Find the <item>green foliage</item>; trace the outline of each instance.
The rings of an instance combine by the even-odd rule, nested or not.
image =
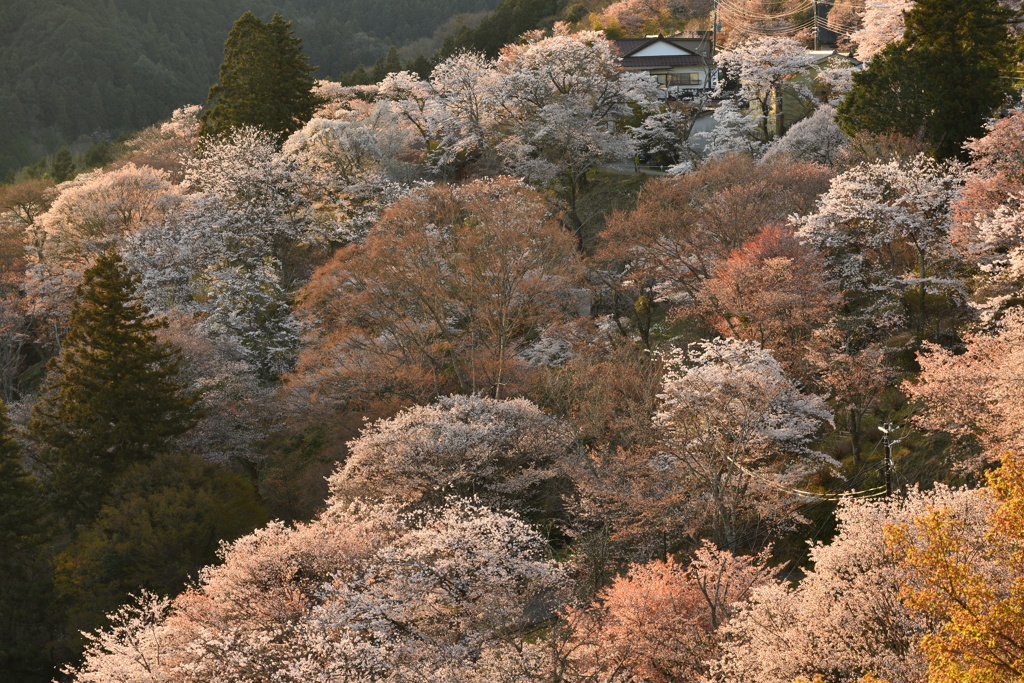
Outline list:
[[[18,447],[11,435],[5,405],[0,400],[0,680],[3,672],[11,672],[26,677],[31,670],[39,668],[48,634],[45,619],[41,618],[49,601],[50,575],[47,555],[48,519],[35,481],[22,466]]]
[[[964,156],[962,145],[966,139],[983,135],[985,121],[1006,102],[1016,83],[1014,57],[1016,45],[1006,29],[1013,14],[996,0],[920,0],[906,16],[906,31],[902,41],[889,45],[873,58],[867,70],[854,76],[854,87],[838,109],[837,120],[844,131],[851,135],[864,131],[874,133],[893,132],[910,137],[920,135],[932,145],[940,157]]]
[[[57,587],[66,603],[67,629],[70,634],[102,625],[103,615],[127,601],[127,595],[145,589],[164,595],[175,595],[206,565],[215,563],[220,542],[233,540],[267,522],[252,484],[226,468],[189,455],[167,455],[128,468],[113,486],[112,494],[95,519],[57,559]]]
[[[492,58],[497,56],[502,47],[517,40],[524,32],[550,25],[562,5],[562,0],[502,0],[492,13],[477,26],[472,28],[465,25],[452,36],[446,39],[438,54],[437,62],[462,50],[479,51]]]
[[[245,12],[235,23],[225,43],[224,60],[220,69],[220,81],[210,88],[207,107],[200,120],[200,132],[205,135],[222,135],[237,127],[254,126],[275,134],[280,141],[303,126],[325,100],[312,92],[314,84],[313,70],[308,58],[302,54],[301,40],[295,36],[290,23],[276,13],[270,22],[264,23],[251,12]]]
[[[74,161],[70,152],[67,147],[61,147],[53,159],[51,166],[51,176],[55,182],[60,183],[71,179],[75,176],[76,168]]]
[[[435,65],[428,59],[422,55],[419,55],[409,63],[406,65],[406,69],[418,75],[420,78],[425,80],[429,78]]]
[[[344,73],[360,64],[372,64],[393,45],[399,46],[431,36],[455,16],[491,10],[498,0],[349,0],[343,3],[326,0],[177,0],[157,3],[132,0],[5,0],[0,3],[0,118],[4,134],[0,138],[0,176],[55,152],[62,145],[69,145],[76,154],[100,135],[115,139],[119,133],[139,130],[167,117],[170,111],[187,104],[202,102],[218,73],[224,38],[235,20],[247,9],[266,19],[276,12],[294,19],[296,33],[302,37],[307,55],[328,74]]]
[[[379,82],[392,73],[396,73],[402,70],[402,66],[396,49],[393,45],[386,55],[380,59],[375,63],[372,75],[374,82]]]
[[[96,512],[112,481],[129,465],[146,460],[167,449],[170,439],[190,429],[196,423],[198,396],[189,392],[178,376],[179,353],[171,346],[157,342],[154,332],[166,323],[154,320],[136,295],[136,280],[113,249],[98,257],[95,265],[85,272],[61,354],[51,362],[42,397],[34,409],[29,429],[31,438],[39,445],[39,462],[49,472],[49,485],[60,508],[70,521],[89,519]]]

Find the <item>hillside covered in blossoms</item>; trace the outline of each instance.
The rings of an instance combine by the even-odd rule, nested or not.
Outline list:
[[[995,0],[837,0],[825,9],[805,0],[627,0],[542,7],[505,1],[489,16],[450,32],[432,57],[322,78],[289,20],[244,12],[228,33],[218,80],[202,104],[185,104],[93,158],[66,150],[12,174],[0,197],[0,681],[117,682],[538,683],[1024,683],[1024,106],[1020,101],[1020,6]],[[496,24],[518,27],[533,16],[527,31],[493,46]]]

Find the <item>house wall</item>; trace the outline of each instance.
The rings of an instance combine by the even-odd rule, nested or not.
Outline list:
[[[674,39],[675,44],[688,50],[695,54],[699,54],[705,56],[710,56],[711,50],[711,39]]]
[[[688,67],[676,67],[666,70],[654,70],[647,72],[658,81],[658,76],[674,75],[697,74],[697,84],[681,85],[661,85],[662,81],[659,79],[659,87],[664,96],[677,96],[686,91],[695,91],[708,87],[709,74],[706,68],[698,66],[692,66]]]
[[[671,44],[663,42],[657,42],[629,55],[633,57],[676,56],[681,55],[689,55],[694,53]]]

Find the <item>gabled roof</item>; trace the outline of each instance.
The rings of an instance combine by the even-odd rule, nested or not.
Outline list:
[[[671,49],[677,50],[680,55],[696,55],[694,51],[686,47],[684,43],[692,42],[692,39],[677,38],[659,36],[655,37],[650,37],[630,39],[616,39],[611,40],[618,50],[620,55],[624,58],[651,46],[660,43]]]
[[[703,56],[697,55],[681,55],[675,56],[631,57],[625,57],[620,60],[622,67],[628,70],[640,69],[663,68],[668,68],[678,66],[709,66],[713,63]]]

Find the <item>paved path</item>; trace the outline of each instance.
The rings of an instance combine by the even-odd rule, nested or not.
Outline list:
[[[601,167],[617,173],[630,174],[638,172],[633,163],[629,162],[612,162]],[[666,175],[659,167],[652,167],[640,166],[639,172],[649,175],[657,176]]]

